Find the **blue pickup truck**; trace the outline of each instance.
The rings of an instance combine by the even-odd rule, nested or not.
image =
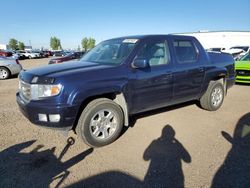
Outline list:
[[[219,109],[228,90],[235,82],[234,60],[230,54],[206,52],[197,39],[189,36],[167,35],[143,35],[117,38],[104,41],[91,50],[79,61],[46,66],[21,72],[19,76],[19,90],[16,95],[17,102],[22,113],[33,123],[39,126],[69,131],[73,129],[84,142],[93,147],[100,147],[111,143],[117,139],[123,127],[129,125],[129,119],[131,115],[188,101],[197,100],[202,108],[211,111]]]

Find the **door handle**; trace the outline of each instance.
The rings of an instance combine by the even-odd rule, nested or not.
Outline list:
[[[200,67],[199,70],[199,72],[204,72],[204,68],[202,67]]]
[[[172,78],[173,76],[171,72],[167,72],[165,77],[168,79]]]

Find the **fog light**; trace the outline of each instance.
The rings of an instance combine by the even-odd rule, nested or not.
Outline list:
[[[48,120],[47,119],[47,115],[45,114],[38,114],[39,121],[47,122]]]
[[[60,115],[58,114],[50,114],[49,117],[49,121],[52,122],[59,122],[60,120]]]

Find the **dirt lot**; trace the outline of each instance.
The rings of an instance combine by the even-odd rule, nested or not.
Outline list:
[[[221,187],[250,187],[250,146],[249,122],[250,114],[250,85],[236,85],[230,89],[222,107],[219,111],[213,112],[204,111],[191,103],[137,116],[133,127],[129,127],[117,141],[106,147],[95,149],[91,149],[71,132],[68,136],[75,137],[75,144],[67,143],[67,137],[57,131],[37,127],[29,122],[19,111],[14,97],[18,87],[18,78],[13,78],[0,82],[0,187],[107,187],[188,187],[192,188],[199,187]],[[47,64],[49,59],[37,59],[20,61],[25,69]],[[244,123],[246,119],[248,126]]]

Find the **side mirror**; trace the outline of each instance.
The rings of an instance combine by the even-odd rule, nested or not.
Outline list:
[[[149,62],[145,59],[140,58],[136,58],[136,60],[135,58],[132,64],[132,67],[135,68],[145,68],[149,67]]]

